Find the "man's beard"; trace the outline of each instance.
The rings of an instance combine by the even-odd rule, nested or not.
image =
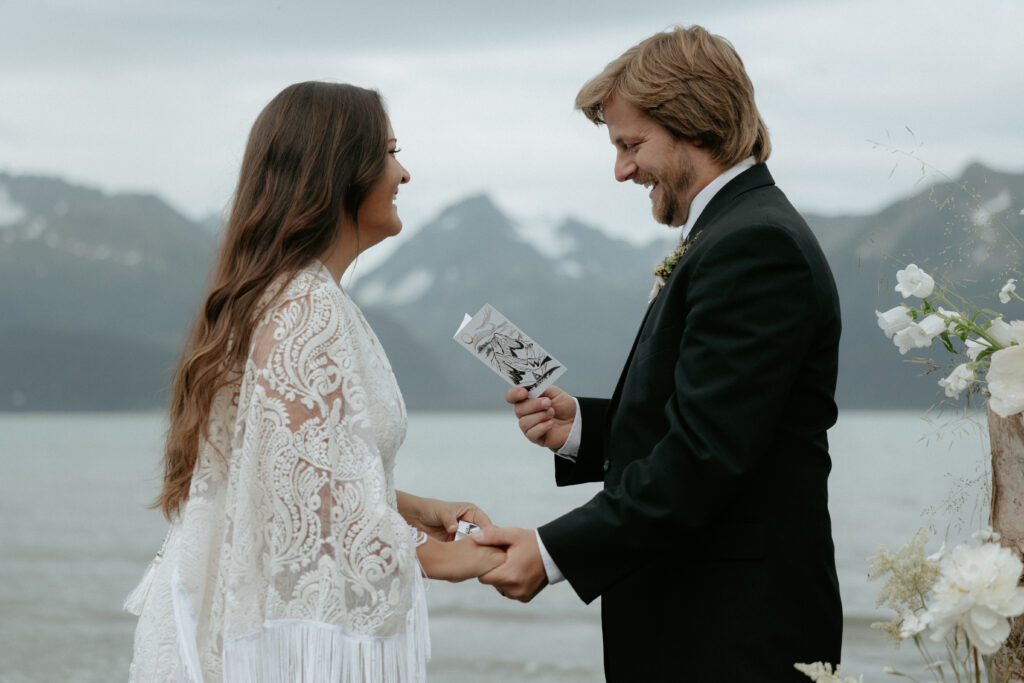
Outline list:
[[[686,159],[681,159],[678,168],[667,169],[658,182],[662,191],[659,199],[652,204],[652,213],[655,220],[660,223],[667,225],[678,226],[684,224],[689,212],[690,202],[686,198],[686,194],[692,185],[694,178],[693,168]]]

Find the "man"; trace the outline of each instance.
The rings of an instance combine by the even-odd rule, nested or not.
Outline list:
[[[771,146],[742,62],[727,40],[695,27],[656,34],[627,51],[581,89],[575,105],[597,124],[605,124],[616,151],[615,178],[648,186],[656,220],[682,229],[681,256],[650,306],[611,399],[575,399],[554,387],[532,400],[521,387],[507,393],[526,437],[554,451],[558,485],[603,480],[605,488],[588,503],[535,530],[489,528],[477,536],[477,542],[507,546],[507,562],[480,578],[508,597],[528,602],[548,583],[564,578],[586,603],[602,596],[605,670],[608,681],[778,682],[807,680],[792,667],[795,662],[839,661],[842,618],[827,502],[828,453],[826,432],[838,416],[834,400],[840,319],[834,280],[814,236],[774,183],[765,165]]]

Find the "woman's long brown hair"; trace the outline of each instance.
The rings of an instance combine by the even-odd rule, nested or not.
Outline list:
[[[345,84],[306,82],[289,86],[274,98],[259,115],[250,133],[223,245],[215,267],[212,287],[196,319],[173,378],[170,407],[170,422],[165,449],[163,489],[155,503],[170,520],[187,500],[201,441],[207,437],[209,412],[216,392],[239,375],[247,356],[261,297],[274,280],[283,275],[290,277],[328,250],[339,233],[344,215],[355,224],[358,208],[385,166],[388,121],[379,93]]]

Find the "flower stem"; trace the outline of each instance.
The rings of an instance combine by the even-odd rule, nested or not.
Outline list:
[[[958,306],[950,301],[945,294],[949,293],[940,289],[937,293],[935,298],[955,309],[960,314],[960,318],[968,332],[972,332],[987,342],[991,347],[999,349],[1003,347],[990,336],[976,323],[972,322],[959,310]],[[997,312],[981,311],[989,314],[994,317],[1000,316]],[[943,316],[944,320],[947,317]]]
[[[976,647],[972,646],[973,655],[975,672],[976,683],[981,683],[981,675],[979,663],[978,658],[978,651]]]

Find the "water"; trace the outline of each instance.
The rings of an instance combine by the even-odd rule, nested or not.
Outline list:
[[[119,609],[161,541],[166,525],[158,513],[144,509],[158,489],[163,417],[151,414],[87,414],[79,415],[0,415],[0,678],[1,682],[124,680],[130,654],[135,619]],[[834,534],[845,610],[844,671],[880,681],[884,664],[919,669],[912,646],[895,651],[869,623],[889,616],[872,608],[878,585],[867,583],[865,558],[883,545],[897,549],[922,525],[929,524],[953,543],[964,538],[986,518],[976,504],[984,490],[987,439],[976,418],[939,425],[925,422],[919,413],[847,412],[830,434],[834,464],[830,485]],[[430,680],[448,683],[535,681],[602,681],[599,605],[583,606],[567,584],[547,588],[528,606],[502,599],[490,588],[474,582],[455,584],[431,582],[428,596],[433,644]],[[556,489],[550,456],[521,438],[511,414],[414,414],[396,471],[399,487],[421,495],[477,502],[500,524],[531,528],[586,500],[597,490],[596,485]]]

